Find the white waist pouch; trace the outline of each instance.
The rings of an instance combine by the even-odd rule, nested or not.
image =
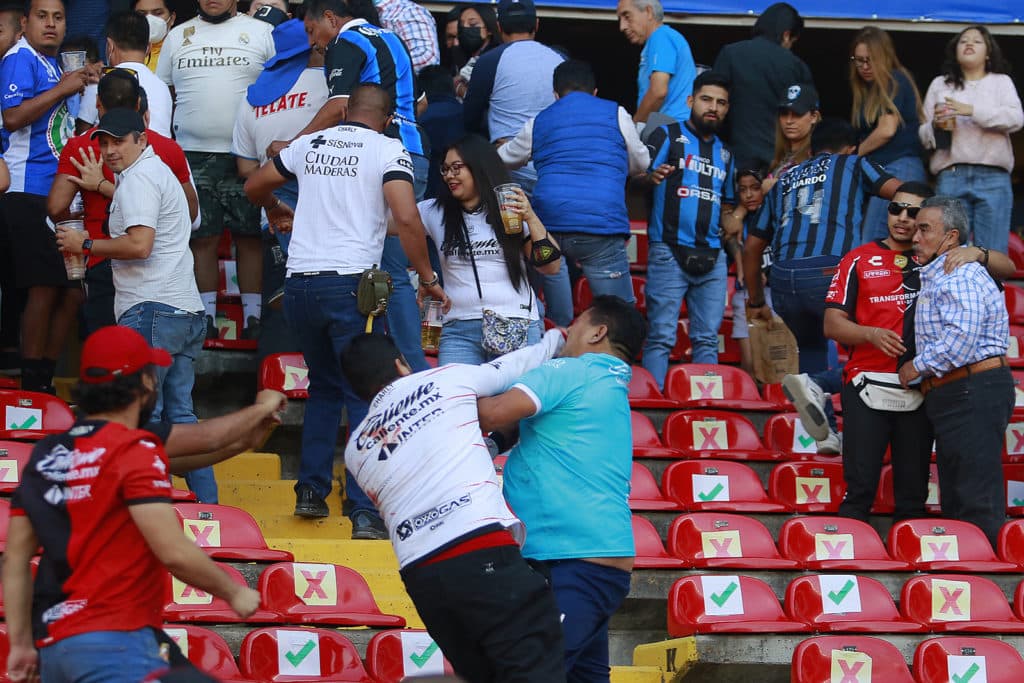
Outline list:
[[[912,412],[920,407],[924,399],[923,395],[919,390],[911,389],[905,389],[901,386],[897,373],[860,372],[852,380],[852,384],[865,404],[871,409],[895,412]]]

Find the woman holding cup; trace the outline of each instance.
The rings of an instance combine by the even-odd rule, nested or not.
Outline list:
[[[492,145],[481,136],[469,135],[448,148],[441,166],[442,183],[437,198],[420,202],[419,209],[426,231],[438,248],[445,287],[452,306],[446,313],[440,339],[439,363],[479,364],[514,348],[539,342],[543,331],[538,302],[527,278],[527,259],[542,273],[552,274],[558,271],[560,255],[557,245],[537,217],[521,188],[510,186],[508,172]]]
[[[959,33],[947,45],[943,74],[931,82],[924,100],[924,122],[919,129],[919,136],[924,148],[934,150],[929,166],[937,178],[937,194],[959,197],[967,211],[975,245],[1006,253],[1013,196],[1009,177],[1015,163],[1009,135],[1024,127],[1024,110],[999,46],[984,26],[971,26]]]

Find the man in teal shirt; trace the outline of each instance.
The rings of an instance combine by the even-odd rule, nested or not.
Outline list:
[[[608,622],[629,592],[631,571],[635,554],[628,497],[632,460],[632,442],[628,387],[631,375],[630,364],[642,347],[646,331],[644,321],[633,305],[613,296],[597,296],[590,307],[570,327],[562,355],[525,374],[505,394],[479,400],[480,423],[484,430],[519,425],[520,442],[511,452],[504,471],[504,493],[510,506],[527,527],[522,556],[546,566],[562,617],[568,683],[609,681]]]

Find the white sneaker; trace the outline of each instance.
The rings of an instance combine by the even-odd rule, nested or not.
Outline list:
[[[842,451],[842,435],[833,431],[830,431],[827,438],[816,442],[817,446],[817,453],[825,455],[839,455]]]
[[[794,405],[799,415],[803,426],[809,436],[820,442],[828,439],[830,431],[825,412],[825,406],[829,398],[817,383],[810,379],[806,373],[791,375],[787,375],[783,378],[782,385],[784,394]]]

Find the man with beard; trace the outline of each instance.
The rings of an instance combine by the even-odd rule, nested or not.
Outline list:
[[[734,202],[733,159],[716,134],[729,110],[729,81],[709,70],[696,78],[687,105],[691,111],[689,121],[662,126],[651,134],[647,145],[655,151],[647,181],[656,185],[648,233],[649,239],[647,305],[650,330],[643,352],[643,365],[662,387],[667,370],[669,354],[675,343],[680,306],[685,297],[689,313],[694,363],[718,363],[718,332],[724,312],[727,287],[726,255],[723,250],[723,227],[738,230],[742,225],[725,226],[721,218],[731,214]]]

